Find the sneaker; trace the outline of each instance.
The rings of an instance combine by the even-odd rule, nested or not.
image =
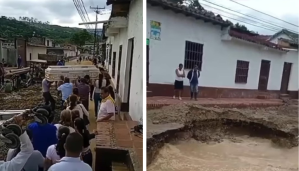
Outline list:
[[[173,96],[173,100],[174,99],[177,97]]]
[[[181,96],[180,98],[179,96],[179,100],[182,100]]]

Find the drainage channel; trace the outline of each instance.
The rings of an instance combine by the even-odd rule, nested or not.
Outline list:
[[[154,136],[147,141],[148,167],[148,171],[177,171],[181,170],[190,171],[213,171],[217,170],[226,171],[292,171],[298,170],[298,140],[295,134],[286,132],[272,127],[268,127],[267,124],[230,119],[206,119],[208,120],[195,121],[182,128],[173,129]]]

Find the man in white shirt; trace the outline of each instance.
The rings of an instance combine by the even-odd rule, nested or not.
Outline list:
[[[114,99],[110,96],[110,93],[109,88],[105,87],[103,87],[101,88],[101,92],[100,94],[102,99],[99,111],[98,112],[97,122],[99,122],[109,120],[115,120],[115,103]]]
[[[27,161],[32,154],[34,150],[31,141],[26,132],[25,132],[19,137],[20,139],[21,145],[20,149],[22,150],[17,154],[16,158],[15,156],[12,160],[6,162],[2,161],[0,161],[0,171],[21,171],[25,165]],[[22,116],[16,116],[14,119],[16,124],[21,125],[22,123]]]
[[[66,155],[57,163],[51,166],[48,171],[92,171],[92,168],[87,164],[83,162],[80,158],[81,153],[83,149],[83,138],[79,133],[73,132],[75,133],[71,133],[67,136],[66,141],[64,145],[64,147],[66,151]]]

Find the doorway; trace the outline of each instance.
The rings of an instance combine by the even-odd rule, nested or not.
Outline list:
[[[269,73],[270,69],[271,61],[266,60],[262,60],[261,62],[260,73],[258,86],[258,90],[265,91],[267,90],[268,81],[269,77]]]
[[[283,73],[282,72],[281,88],[280,90],[281,94],[287,94],[288,92],[288,88],[290,76],[291,71],[292,63],[284,62]]]
[[[127,59],[126,68],[129,68],[127,69],[126,70],[126,74],[128,74],[128,76],[126,77],[128,81],[128,89],[126,89],[128,93],[127,96],[127,103],[129,108],[130,95],[131,85],[132,68],[133,59],[134,45],[134,38],[132,38],[128,40],[128,46]]]
[[[149,83],[149,45],[146,45],[146,79],[147,83],[146,81],[148,87]]]
[[[116,89],[118,94],[119,94],[119,88],[120,74],[121,63],[122,51],[122,45],[120,45],[119,48],[119,58],[118,63],[117,78],[117,85]]]

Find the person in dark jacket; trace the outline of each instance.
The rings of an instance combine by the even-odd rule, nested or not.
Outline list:
[[[191,100],[194,98],[196,100],[197,100],[198,90],[198,79],[200,76],[200,70],[199,72],[198,67],[196,64],[193,69],[188,72],[187,77],[188,78],[190,82],[190,86]]]

